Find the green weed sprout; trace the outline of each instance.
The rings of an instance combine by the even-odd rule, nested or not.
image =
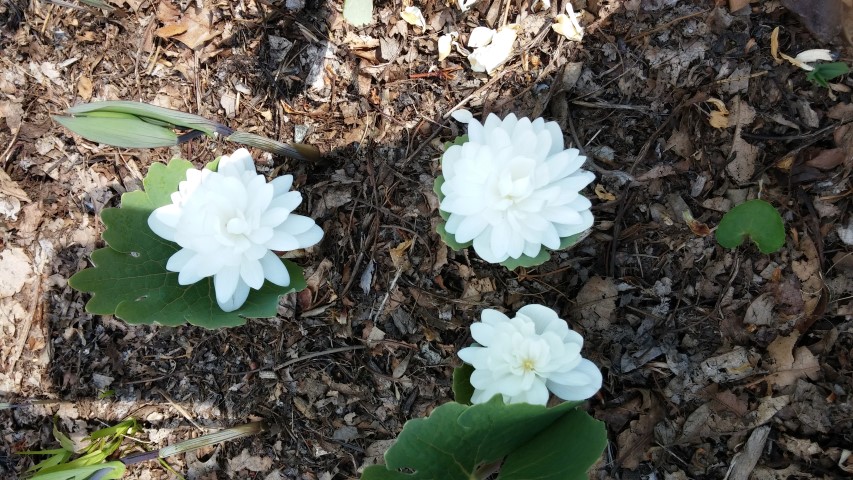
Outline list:
[[[762,199],[754,199],[736,206],[724,215],[715,233],[716,239],[721,246],[731,249],[737,248],[747,238],[751,239],[762,253],[768,254],[777,251],[785,244],[785,233],[784,224],[780,214],[772,205]]]

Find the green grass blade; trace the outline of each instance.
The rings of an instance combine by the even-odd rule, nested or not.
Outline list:
[[[51,468],[41,472],[30,478],[30,480],[87,480],[94,477],[103,480],[111,480],[120,479],[124,474],[126,469],[125,465],[117,461],[113,461],[93,465],[70,467],[66,464]]]
[[[54,120],[75,133],[90,141],[125,148],[151,148],[177,145],[177,135],[169,129],[157,126],[130,115],[109,117],[91,116],[72,117],[68,116],[53,116]]]
[[[103,101],[76,105],[68,109],[68,113],[77,116],[85,116],[90,115],[94,112],[112,112],[123,113],[141,117],[148,122],[160,122],[185,128],[201,131],[210,136],[217,134],[224,136],[230,135],[233,131],[224,125],[197,115],[138,102],[126,101]]]

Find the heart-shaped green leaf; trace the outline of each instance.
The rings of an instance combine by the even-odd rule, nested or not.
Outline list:
[[[718,243],[725,248],[733,249],[737,247],[748,237],[756,244],[761,252],[767,254],[775,252],[785,244],[785,233],[784,224],[780,214],[772,205],[762,199],[754,199],[734,207],[724,215],[715,233]]]
[[[74,289],[94,294],[85,307],[88,312],[102,315],[113,314],[132,324],[157,324],[173,326],[189,323],[211,329],[243,325],[246,318],[275,316],[280,295],[305,288],[306,284],[300,268],[291,262],[283,260],[292,280],[290,286],[282,287],[266,282],[260,290],[252,290],[243,306],[236,311],[223,312],[216,302],[212,278],[207,278],[188,286],[178,285],[178,274],[166,270],[165,266],[170,256],[179,250],[179,246],[156,235],[148,226],[147,219],[153,210],[170,202],[170,194],[175,192],[192,164],[186,160],[174,159],[167,165],[153,164],[143,182],[144,190],[122,194],[122,207],[106,209],[101,214],[106,229],[103,236],[109,247],[93,251],[92,260],[95,266],[77,273],[68,281]]]
[[[586,479],[586,470],[598,460],[606,444],[606,432],[603,424],[577,408],[578,402],[567,402],[552,408],[537,405],[517,404],[506,405],[497,396],[487,403],[469,406],[451,402],[436,408],[428,418],[408,420],[396,442],[385,454],[386,465],[370,466],[363,471],[362,480],[467,480],[481,478],[477,470],[501,460],[505,461],[498,480],[559,479],[563,480]]]

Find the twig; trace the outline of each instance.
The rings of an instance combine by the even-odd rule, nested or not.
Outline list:
[[[173,401],[173,399],[162,389],[158,387],[154,390],[159,394],[173,407],[192,424],[200,431],[204,431],[203,427],[198,424],[191,416],[188,411],[179,404]]]
[[[340,347],[318,352],[314,352],[294,359],[289,360],[272,368],[273,371],[277,371],[299,362],[323,356],[344,352],[364,349],[368,347],[362,345],[350,346]],[[255,368],[257,369],[239,372],[232,372],[227,374],[233,376],[244,375],[258,372],[264,370],[271,370],[268,368]]]
[[[626,40],[629,43],[662,30],[666,30],[676,23],[698,16],[708,13],[711,9],[707,9],[702,11],[676,18],[670,21],[659,25],[651,29],[636,35]]]
[[[394,277],[388,287],[385,295],[377,310],[372,317],[373,321],[381,314],[383,310],[385,305],[390,297],[392,291],[396,285],[402,273],[403,265],[400,265],[397,269]]]
[[[17,340],[14,349],[9,358],[9,372],[13,371],[17,362],[21,355],[25,344],[30,332],[34,320],[42,311],[42,303],[40,300],[43,277],[40,275],[35,278],[32,290],[33,293],[32,304],[27,316],[19,330]]]

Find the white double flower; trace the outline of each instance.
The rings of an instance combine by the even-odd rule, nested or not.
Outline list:
[[[240,308],[247,299],[250,289],[260,289],[266,279],[279,286],[288,286],[291,280],[287,269],[274,251],[286,251],[309,247],[321,241],[323,232],[311,218],[291,213],[302,201],[301,193],[290,190],[294,178],[290,175],[280,176],[269,182],[256,172],[254,162],[248,150],[241,148],[231,155],[221,156],[216,173],[207,169],[187,171],[187,178],[171,196],[172,203],[158,208],[149,216],[148,223],[153,232],[164,239],[175,242],[182,248],[168,259],[166,269],[178,273],[178,284],[189,285],[212,275],[217,303],[226,312]]]

